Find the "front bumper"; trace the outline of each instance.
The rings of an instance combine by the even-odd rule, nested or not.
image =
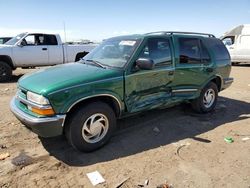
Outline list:
[[[39,136],[44,137],[51,137],[61,135],[63,132],[63,126],[66,115],[58,115],[50,117],[40,117],[40,118],[32,116],[24,112],[17,107],[16,102],[16,97],[15,97],[11,100],[10,107],[10,108],[13,113],[20,121],[34,132],[38,134]]]

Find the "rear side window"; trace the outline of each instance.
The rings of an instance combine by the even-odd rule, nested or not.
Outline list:
[[[198,64],[209,63],[210,61],[210,57],[207,50],[200,40],[201,39],[193,38],[179,38],[179,51],[180,57],[179,55],[180,63],[182,64],[186,63],[187,64]]]
[[[206,40],[205,38],[205,43],[208,49],[210,49],[214,55],[216,61],[217,60],[230,60],[230,56],[228,51],[225,46],[219,39],[213,38],[207,38]]]
[[[45,45],[58,45],[57,40],[55,35],[45,35]]]

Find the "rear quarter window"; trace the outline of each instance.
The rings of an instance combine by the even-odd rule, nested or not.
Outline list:
[[[58,43],[55,35],[45,35],[45,45],[58,45]]]
[[[204,40],[204,42],[207,48],[208,49],[213,53],[215,60],[230,60],[230,56],[228,51],[225,46],[219,39],[215,38],[208,38]]]

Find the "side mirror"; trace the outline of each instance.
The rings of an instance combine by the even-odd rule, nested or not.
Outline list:
[[[150,59],[142,58],[138,58],[140,59],[136,60],[136,64],[139,69],[144,70],[152,70],[154,67],[154,61]]]

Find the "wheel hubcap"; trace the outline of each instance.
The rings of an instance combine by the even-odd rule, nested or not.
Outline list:
[[[207,90],[204,95],[203,99],[203,103],[206,108],[210,108],[213,104],[215,100],[215,92],[214,90],[210,88],[210,89]]]
[[[109,126],[108,118],[103,114],[98,113],[90,116],[84,123],[82,130],[82,136],[85,141],[89,143],[96,143],[103,139],[104,137],[107,133]]]

